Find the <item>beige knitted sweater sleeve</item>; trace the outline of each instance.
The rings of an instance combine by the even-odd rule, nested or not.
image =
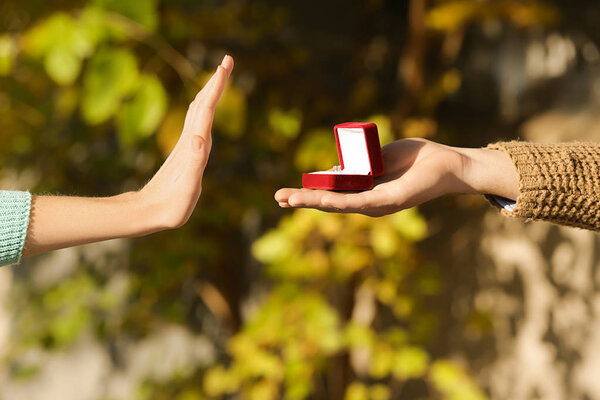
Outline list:
[[[600,230],[600,144],[590,143],[578,143],[544,144],[513,141],[490,144],[488,148],[501,150],[509,154],[518,173],[520,194],[513,211],[502,210],[502,214],[531,220],[541,220],[598,231]]]

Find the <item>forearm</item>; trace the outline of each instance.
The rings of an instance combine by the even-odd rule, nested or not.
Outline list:
[[[56,196],[33,196],[29,226],[23,251],[23,257],[53,250],[83,244],[117,238],[140,236],[154,232],[161,229],[156,217],[158,213],[140,197],[136,191],[106,198],[91,198]]]

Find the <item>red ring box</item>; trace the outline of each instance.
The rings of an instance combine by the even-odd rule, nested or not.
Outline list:
[[[377,126],[373,123],[351,123],[336,124],[334,131],[340,165],[333,170],[304,173],[302,179],[303,188],[346,191],[357,191],[368,190],[373,187],[373,178],[382,175],[384,171],[383,161]]]

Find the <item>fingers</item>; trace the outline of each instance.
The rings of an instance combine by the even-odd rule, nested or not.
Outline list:
[[[193,161],[190,166],[193,170],[202,175],[207,164],[211,148],[211,130],[216,106],[225,88],[227,80],[231,73],[234,65],[233,58],[227,54],[211,78],[190,105],[185,121],[181,139],[183,147],[190,147]]]
[[[325,211],[349,213],[361,213],[371,215],[380,215],[390,202],[389,196],[385,191],[373,190],[357,193],[343,193],[318,190],[296,189],[285,188],[280,190],[275,194],[275,198],[281,207],[308,208],[313,208]]]
[[[287,203],[287,201],[291,194],[297,191],[300,191],[301,189],[284,188],[279,190],[275,193],[275,200],[280,203],[284,202]]]
[[[200,97],[201,104],[213,112],[219,99],[225,87],[227,81],[233,69],[233,58],[227,54],[213,76],[212,81],[207,87],[207,92]]]
[[[227,54],[224,58],[221,64],[202,90],[198,93],[196,97],[189,107],[184,124],[184,133],[195,134],[201,134],[208,142],[210,138],[210,132],[216,106],[225,88],[228,79],[233,69],[234,63],[233,58]]]

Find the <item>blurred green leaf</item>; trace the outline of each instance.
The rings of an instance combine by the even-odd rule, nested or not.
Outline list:
[[[293,250],[293,244],[283,233],[275,231],[271,231],[255,242],[252,247],[252,253],[257,260],[267,263],[281,260],[288,256]]]
[[[383,384],[377,384],[370,387],[370,396],[371,400],[389,400],[391,397],[391,391],[389,387]]]
[[[99,7],[95,6],[91,3],[83,9],[79,16],[79,23],[81,28],[94,44],[98,44],[106,42],[122,42],[127,38],[126,27],[119,21],[114,20],[109,12]]]
[[[371,328],[355,324],[356,323],[350,323],[346,326],[345,335],[345,340],[349,347],[370,347],[374,342],[376,340],[374,331]]]
[[[165,114],[167,107],[167,95],[160,81],[157,77],[148,75],[141,75],[139,79],[138,84],[132,99],[124,103],[119,109],[117,113],[117,126],[119,130],[119,136],[121,143],[127,146],[134,146],[139,140],[147,137],[156,131]]]
[[[157,135],[157,142],[158,146],[164,155],[168,156],[175,146],[181,135],[187,110],[179,106],[173,108],[166,113]]]
[[[469,0],[452,0],[454,1],[445,2],[430,9],[428,12],[426,21],[428,26],[433,29],[449,31],[456,30],[476,15],[480,9],[481,3],[476,2]]]
[[[115,114],[121,105],[122,99],[137,87],[138,76],[137,61],[131,52],[125,49],[102,49],[91,59],[86,69],[84,79],[82,105],[82,115],[89,124],[98,124],[104,122]]]
[[[374,225],[370,232],[370,242],[376,254],[380,257],[384,258],[391,257],[397,251],[398,243],[398,235],[394,228],[387,224],[379,223]]]
[[[240,384],[237,376],[233,373],[220,366],[217,366],[208,370],[204,377],[203,384],[204,390],[209,396],[218,397],[238,390]]]
[[[119,13],[128,18],[138,23],[150,31],[156,30],[159,21],[157,12],[158,0],[93,0],[92,5],[97,6],[108,11],[113,11]]]
[[[363,383],[354,382],[347,387],[345,395],[344,400],[369,400],[369,392],[367,387]]]
[[[76,20],[66,13],[59,12],[50,16],[49,18],[38,24],[25,33],[22,39],[22,47],[24,52],[33,56],[42,57],[55,48],[62,48],[72,53],[77,56],[82,57],[90,55],[93,50],[93,43],[88,35],[81,28]]]
[[[395,354],[392,369],[393,376],[400,380],[404,380],[418,378],[422,377],[426,373],[429,363],[429,356],[422,348],[416,347],[404,347]]]
[[[392,132],[391,123],[390,119],[387,115],[377,114],[368,118],[363,122],[369,122],[374,123],[377,125],[380,142],[382,147],[391,142],[395,140],[395,138]]]
[[[229,84],[222,95],[216,110],[214,118],[214,126],[218,131],[231,138],[238,138],[244,134],[246,123],[247,111],[246,96],[242,90],[230,84]]]
[[[72,84],[79,75],[83,59],[93,52],[95,44],[92,39],[76,20],[66,13],[56,13],[43,22],[35,26],[24,35],[22,42],[23,51],[31,56],[42,58],[47,74],[57,83],[63,85]]]
[[[448,400],[483,400],[487,398],[478,388],[468,375],[459,367],[450,361],[441,360],[434,362],[429,373],[431,381],[438,391],[440,391]]]
[[[0,36],[0,76],[5,76],[11,73],[14,62],[14,58],[16,53],[16,47],[14,39],[9,35],[5,34]]]
[[[516,0],[505,0],[493,2],[481,2],[469,0],[449,0],[451,1],[440,2],[429,9],[425,21],[429,29],[451,32],[460,29],[468,23],[473,22],[483,22],[496,19],[508,19],[518,26],[549,25],[554,24],[559,20],[560,16],[555,7],[546,3],[535,1],[524,2]]]
[[[333,130],[329,129],[316,129],[307,133],[301,143],[296,155],[295,162],[296,168],[300,171],[308,172],[313,171],[328,170],[339,163],[335,141]]]
[[[263,380],[256,383],[254,383],[248,393],[248,400],[273,400],[277,398],[277,394],[278,390],[277,386],[272,382],[267,380]]]
[[[278,108],[270,110],[268,120],[269,125],[272,130],[288,139],[295,139],[300,132],[302,120],[302,114],[299,110],[295,109],[286,112]]]
[[[66,85],[74,82],[79,75],[81,68],[82,61],[78,56],[67,49],[60,47],[56,47],[49,51],[44,58],[44,65],[48,74],[53,80],[59,84]]]
[[[423,217],[418,214],[416,208],[411,208],[397,213],[392,216],[393,223],[397,231],[407,239],[413,241],[423,240],[427,233],[427,224]]]
[[[391,347],[386,344],[382,343],[376,343],[373,347],[371,351],[371,359],[369,367],[369,373],[373,378],[378,379],[383,378],[389,375],[394,362],[394,353]]]

